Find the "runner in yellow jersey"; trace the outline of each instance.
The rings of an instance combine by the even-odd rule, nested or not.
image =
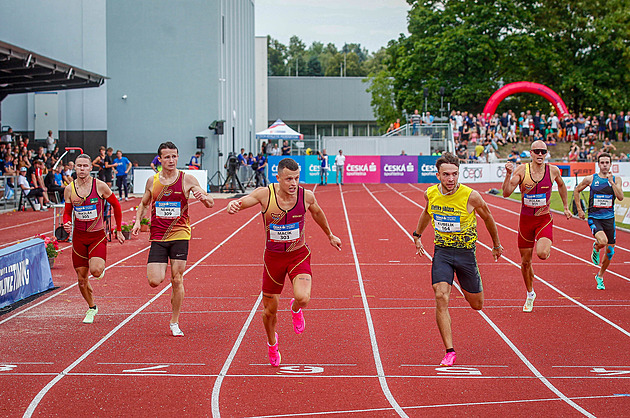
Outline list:
[[[421,234],[431,222],[435,232],[435,246],[431,273],[436,302],[436,320],[447,353],[440,363],[444,366],[452,366],[457,358],[453,346],[450,315],[448,309],[450,294],[455,273],[466,300],[474,310],[482,310],[484,299],[483,287],[476,260],[476,248],[477,234],[476,213],[480,216],[492,238],[493,244],[492,254],[496,262],[503,252],[495,222],[486,203],[478,192],[464,185],[458,184],[459,168],[459,158],[447,152],[436,161],[438,184],[428,188],[424,195],[426,206],[413,233],[417,254],[422,256],[426,253],[421,241]]]

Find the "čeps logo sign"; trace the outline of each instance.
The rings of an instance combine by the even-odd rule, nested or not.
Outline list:
[[[473,182],[481,180],[484,176],[484,170],[486,167],[486,165],[470,165],[464,164],[466,165],[460,165],[460,177],[465,181],[469,182]]]

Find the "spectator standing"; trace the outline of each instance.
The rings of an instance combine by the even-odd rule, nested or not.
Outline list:
[[[617,119],[617,141],[622,142],[624,138],[625,125],[625,121],[624,112],[620,111],[618,116]]]
[[[260,153],[256,159],[255,167],[251,167],[255,169],[256,187],[267,187],[267,179],[265,174],[267,165],[267,159],[264,154]]]
[[[53,136],[53,134],[52,130],[49,130],[48,133],[48,137],[47,135],[46,142],[47,150],[52,153],[54,151],[57,141]]]
[[[159,172],[162,170],[161,162],[158,155],[156,155],[152,161],[150,165],[154,172],[158,173]]]
[[[291,147],[286,139],[283,143],[282,150],[282,154],[280,155],[286,156],[291,155]]]
[[[411,117],[412,127],[412,135],[419,135],[419,127],[421,123],[421,117],[417,108],[416,110],[415,108],[414,113]]]
[[[12,127],[11,129],[10,127],[5,134],[1,136],[1,142],[12,144],[13,142],[13,136],[14,136]]]
[[[600,113],[598,117],[597,118],[598,125],[597,138],[598,140],[603,141],[604,139],[606,128],[606,117],[604,113],[604,111],[600,111]]]
[[[339,184],[343,185],[343,177],[345,165],[345,160],[346,158],[344,154],[343,156],[343,152],[340,148],[339,153],[335,158],[336,178],[336,183]]]
[[[128,185],[127,180],[128,174],[131,169],[131,163],[125,156],[124,158],[121,150],[117,150],[116,157],[114,160],[114,165],[117,171],[116,176],[116,184],[118,189],[119,195],[119,200],[123,200],[123,189],[125,198],[124,196],[125,201],[128,201]]]
[[[281,151],[277,144],[273,144],[273,146],[272,150],[271,155],[276,156],[277,156],[281,155]]]
[[[326,185],[327,183],[328,174],[329,168],[328,161],[328,157],[325,149],[324,148],[320,154],[318,151],[318,158],[320,161],[320,185]]]
[[[239,163],[239,179],[243,182],[247,181],[247,155],[244,148],[241,148],[240,152],[237,157],[238,165]]]

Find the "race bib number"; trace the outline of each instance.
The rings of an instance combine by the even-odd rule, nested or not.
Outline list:
[[[270,237],[271,241],[276,242],[290,242],[298,240],[300,237],[299,223],[291,223],[293,224],[280,225],[270,224]]]
[[[74,207],[75,215],[75,219],[82,221],[91,221],[97,219],[97,209],[95,204],[91,205],[77,206]]]
[[[155,205],[156,212],[156,216],[159,218],[172,219],[180,217],[181,213],[181,202],[156,202]]]
[[[436,231],[448,233],[457,232],[461,232],[460,221],[460,216],[447,216],[436,214],[434,214],[434,226]]]
[[[598,208],[611,208],[613,205],[613,195],[607,195],[595,194],[593,200],[593,207]]]
[[[539,207],[543,207],[547,205],[546,196],[547,195],[543,193],[541,194],[525,194],[523,200],[525,206],[535,208]]]

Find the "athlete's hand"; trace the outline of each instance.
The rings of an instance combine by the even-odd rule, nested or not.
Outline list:
[[[123,244],[125,240],[124,236],[121,231],[116,230],[116,237],[120,244]]]
[[[493,247],[492,252],[493,257],[495,262],[498,261],[499,258],[502,254],[504,249],[500,243],[498,246]]]
[[[506,175],[511,175],[514,170],[514,163],[509,161],[505,164],[506,171]]]
[[[608,181],[611,185],[613,185],[615,184],[612,172],[608,172],[607,177],[606,177]]]
[[[239,200],[233,200],[228,203],[227,210],[228,214],[234,214],[238,212],[240,210],[242,202]]]
[[[580,209],[578,209],[578,217],[583,220],[586,219],[586,216],[584,211]]]
[[[193,190],[193,196],[197,199],[203,204],[207,207],[209,208],[213,207],[214,203],[214,202],[213,198],[206,193],[205,193],[200,189],[197,189]]]
[[[416,248],[416,254],[420,256],[425,256],[427,255],[425,251],[420,238],[416,237],[414,237],[414,241]]]
[[[341,251],[341,240],[337,237],[331,234],[329,237],[330,244],[334,247]]]
[[[132,234],[136,236],[137,236],[140,230],[141,226],[139,221],[136,221],[131,231],[131,235]]]
[[[63,224],[63,226],[65,231],[69,234],[71,233],[72,229],[72,222],[69,221]]]
[[[565,207],[564,209],[564,213],[567,219],[571,219],[573,216],[572,212],[570,211],[568,207]]]

